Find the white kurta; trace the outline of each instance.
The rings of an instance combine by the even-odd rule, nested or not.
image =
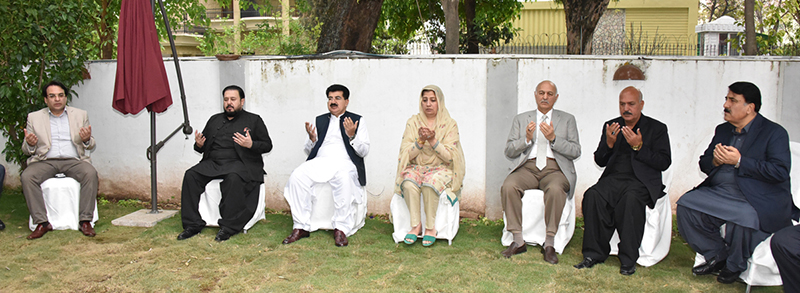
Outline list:
[[[348,156],[341,133],[339,118],[331,115],[329,125],[324,139],[316,157],[303,163],[293,171],[285,188],[284,195],[290,206],[294,223],[293,228],[311,231],[311,214],[315,198],[314,185],[328,182],[332,188],[335,212],[332,221],[332,226],[349,236],[357,221],[354,217],[356,205],[362,202],[364,195],[358,179],[358,174],[355,166]],[[348,143],[354,148],[357,155],[363,158],[368,154],[370,143],[367,128],[362,117],[359,121],[356,137]],[[309,154],[317,142],[306,139],[305,153]]]

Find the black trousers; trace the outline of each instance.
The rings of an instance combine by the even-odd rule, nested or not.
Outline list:
[[[597,184],[589,188],[584,194],[582,209],[584,217],[584,233],[582,253],[584,257],[589,257],[596,260],[603,261],[608,258],[610,251],[610,246],[609,242],[615,230],[619,232],[618,254],[621,265],[626,266],[634,266],[639,256],[639,248],[642,240],[646,218],[645,208],[651,200],[646,186],[633,177],[612,176],[601,179]]]
[[[800,226],[791,226],[783,229],[775,233],[771,240],[771,249],[775,260],[778,266],[783,284],[784,292],[800,292]]]
[[[203,175],[192,168],[185,172],[182,189],[181,210],[183,228],[201,228],[207,225],[201,217],[198,210],[200,197],[205,190],[205,186],[213,179],[223,179],[220,185],[222,196],[219,206],[221,218],[217,223],[221,228],[233,233],[239,233],[255,213],[258,203],[260,183],[254,182],[246,182],[238,175],[234,173],[213,177]]]

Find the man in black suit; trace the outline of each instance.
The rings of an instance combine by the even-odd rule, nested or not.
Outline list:
[[[223,90],[223,100],[224,112],[211,116],[202,133],[196,132],[194,149],[204,155],[199,163],[186,171],[183,182],[181,212],[184,231],[179,234],[177,239],[182,240],[192,237],[200,232],[207,225],[198,212],[200,196],[205,191],[205,187],[212,179],[224,179],[220,185],[222,196],[219,206],[221,218],[218,222],[220,229],[215,239],[219,242],[227,240],[233,235],[241,231],[254,214],[257,208],[260,189],[264,175],[262,154],[272,150],[272,143],[265,125],[260,116],[243,110],[245,95],[243,90],[240,86],[230,85]]]
[[[775,233],[772,238],[770,244],[772,253],[778,267],[783,284],[784,292],[800,292],[800,225],[785,228]]]
[[[704,256],[707,262],[691,270],[696,275],[704,275],[719,272],[718,281],[725,284],[734,282],[747,267],[747,261],[757,246],[772,233],[791,225],[792,214],[797,211],[791,199],[789,174],[791,163],[788,133],[784,128],[760,115],[761,94],[757,86],[748,82],[737,82],[730,85],[724,105],[724,118],[727,122],[716,126],[714,137],[699,161],[700,170],[709,175],[699,186],[683,195],[677,203],[677,220],[680,233],[693,250]],[[726,224],[726,233],[724,239],[720,234],[721,224]]]
[[[654,207],[656,201],[664,195],[661,175],[671,164],[670,144],[666,125],[641,113],[644,105],[642,93],[634,87],[627,87],[619,94],[619,108],[621,116],[606,122],[601,137],[598,147],[594,154],[595,162],[601,167],[606,167],[598,183],[588,189],[584,194],[582,206],[584,218],[583,261],[574,267],[580,269],[589,268],[606,260],[610,252],[610,240],[615,230],[619,232],[620,241],[619,245],[620,273],[624,275],[634,274],[645,225],[645,206]]]

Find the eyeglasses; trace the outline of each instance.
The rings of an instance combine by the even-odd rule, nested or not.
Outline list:
[[[60,94],[55,95],[57,94],[48,94],[48,98],[57,98],[55,97],[63,98],[67,96],[63,93],[58,93]]]

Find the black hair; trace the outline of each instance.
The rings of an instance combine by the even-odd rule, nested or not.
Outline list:
[[[342,85],[338,84],[334,84],[330,86],[329,86],[326,91],[326,98],[330,92],[342,91],[344,99],[349,99],[349,95],[350,95],[348,88]]]
[[[743,95],[745,99],[745,102],[755,104],[755,112],[759,112],[762,104],[761,98],[761,94],[759,88],[755,84],[748,82],[743,81],[739,81],[732,84],[728,87],[730,91],[736,94]]]
[[[230,85],[226,87],[225,87],[222,92],[222,93],[224,97],[224,93],[229,90],[234,90],[238,91],[240,99],[245,99],[245,94],[242,88],[236,85]]]
[[[69,89],[62,83],[58,81],[54,80],[52,80],[42,88],[42,97],[47,97],[47,88],[49,88],[51,86],[58,86],[62,88],[65,94],[65,95],[69,95]]]

